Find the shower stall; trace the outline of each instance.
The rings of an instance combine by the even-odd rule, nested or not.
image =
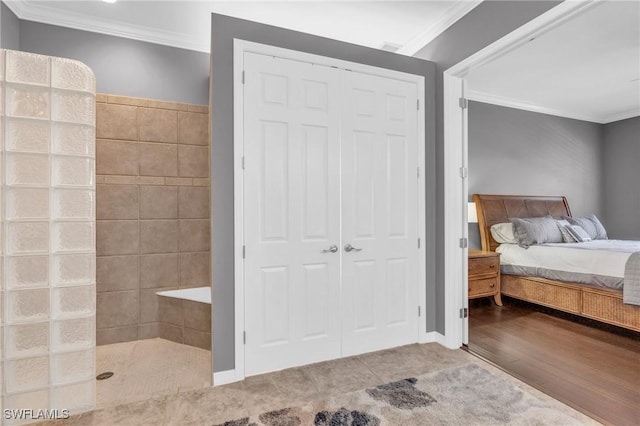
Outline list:
[[[29,421],[34,416],[64,416],[93,408],[95,404],[95,336],[96,332],[95,243],[95,79],[91,69],[76,61],[0,49],[0,360],[1,409],[6,423]],[[7,419],[7,410],[12,410],[11,419]]]

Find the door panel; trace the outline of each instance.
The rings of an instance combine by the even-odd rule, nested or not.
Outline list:
[[[343,91],[350,100],[343,102],[342,135],[342,245],[349,244],[361,250],[348,252],[343,249],[343,284],[342,355],[346,356],[416,342],[418,338],[417,209],[417,87],[413,83],[345,71]]]
[[[335,302],[329,299],[328,288],[326,284],[329,279],[329,269],[327,264],[307,264],[303,266],[304,270],[304,285],[305,297],[304,304],[309,308],[305,311],[303,340],[307,340],[323,338],[328,338],[330,331],[328,327],[329,322],[328,313],[332,308],[330,304]]]
[[[375,330],[376,324],[376,299],[375,288],[371,289],[371,283],[375,281],[375,276],[377,272],[376,261],[370,259],[352,262],[355,271],[352,283],[353,289],[355,294],[361,296],[353,299],[352,311],[354,315],[354,332],[368,331]]]
[[[340,83],[338,70],[259,54],[245,53],[244,117],[245,169],[244,191],[245,219],[245,325],[246,329],[245,372],[249,375],[340,357],[340,253],[322,252],[340,241],[339,153]]]
[[[408,287],[410,285],[407,281],[409,263],[407,259],[389,259],[387,262],[387,291],[386,295],[388,307],[388,324],[391,325],[403,324],[407,322],[408,311],[406,295],[409,290]]]
[[[329,178],[328,174],[329,168],[328,160],[329,152],[329,140],[327,127],[311,126],[303,126],[303,136],[301,142],[301,156],[303,160],[302,172],[304,200],[303,209],[303,237],[304,241],[319,240],[326,241],[328,237],[329,194],[330,195],[328,186]]]
[[[262,241],[288,241],[288,198],[289,193],[288,172],[288,145],[289,127],[287,122],[260,122],[261,132],[260,138],[263,142],[263,148],[260,158],[260,168],[262,172],[262,178],[260,182],[262,206],[261,215]]]
[[[353,134],[353,148],[354,152],[353,165],[353,182],[349,182],[346,178],[343,184],[354,185],[353,190],[353,196],[355,197],[354,216],[351,226],[355,226],[355,235],[359,238],[375,238],[375,203],[376,193],[375,174],[376,166],[375,162],[376,158],[375,149],[375,134],[371,132],[355,131]]]
[[[401,188],[406,188],[408,175],[407,170],[416,168],[409,163],[407,142],[405,136],[389,135],[386,142],[387,146],[388,182],[387,193],[389,210],[388,211],[388,232],[387,237],[407,238],[407,222],[409,213],[407,204],[409,201],[406,192],[398,189]]]
[[[262,276],[261,288],[263,293],[262,302],[262,310],[263,314],[262,323],[264,344],[269,345],[285,343],[289,342],[289,318],[288,314],[289,299],[288,292],[289,284],[288,280],[289,272],[287,267],[267,267],[261,268]]]

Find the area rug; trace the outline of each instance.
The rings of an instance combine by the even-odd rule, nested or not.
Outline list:
[[[225,426],[289,426],[308,425],[331,426],[425,425],[489,425],[504,424],[527,425],[573,425],[591,423],[590,419],[549,397],[535,395],[494,374],[475,364],[471,363],[462,366],[397,381],[296,407],[288,407],[253,416],[230,420],[221,424]]]

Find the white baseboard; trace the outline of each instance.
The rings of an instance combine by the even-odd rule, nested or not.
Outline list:
[[[237,378],[235,369],[231,370],[227,370],[218,372],[214,372],[213,377],[213,387],[236,382],[241,380]]]
[[[433,332],[428,332],[421,335],[420,342],[421,343],[438,343],[444,346],[445,338],[445,336],[435,331],[431,331]]]
[[[436,332],[436,338],[435,342],[436,342],[441,345],[450,349],[457,349],[460,347],[455,348],[451,348],[446,344],[447,340],[445,335]]]

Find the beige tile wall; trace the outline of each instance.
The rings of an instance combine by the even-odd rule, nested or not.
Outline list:
[[[97,190],[97,345],[158,337],[160,332],[156,291],[210,285],[209,224],[209,166],[208,107],[135,98],[97,94],[96,160]]]
[[[159,301],[158,312],[160,323],[160,337],[169,340],[179,343],[210,350],[211,346],[211,305],[187,300],[183,300],[167,297],[160,297]]]

